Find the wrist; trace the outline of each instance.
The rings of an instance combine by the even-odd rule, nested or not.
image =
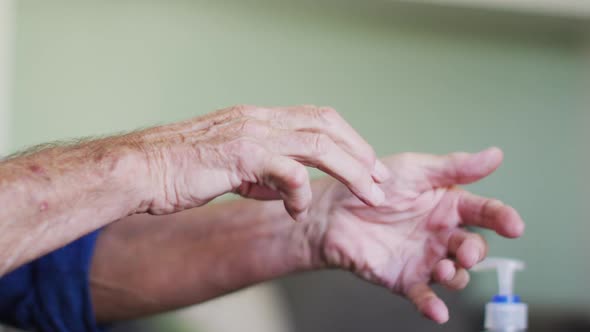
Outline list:
[[[286,211],[282,201],[254,202],[250,200],[240,200],[238,204],[245,206],[240,212],[242,218],[246,220],[256,220],[255,224],[247,226],[250,231],[256,233],[256,242],[260,242],[260,249],[257,253],[265,262],[266,268],[271,270],[270,276],[274,278],[288,274],[321,269],[323,266],[319,255],[324,223],[317,222],[310,218],[301,222],[295,222]]]
[[[151,179],[149,161],[143,142],[132,134],[106,139],[110,142],[97,142],[103,145],[102,152],[97,153],[104,161],[110,171],[109,176],[113,179],[115,186],[122,189],[126,199],[130,200],[128,203],[128,215],[147,212],[152,200]]]
[[[322,247],[325,223],[313,221],[307,221],[300,224],[295,225],[298,236],[295,237],[296,241],[292,241],[294,249],[298,258],[297,265],[297,271],[300,272],[318,270],[325,268],[327,266],[323,263],[322,254]]]
[[[328,227],[330,211],[336,198],[335,189],[338,183],[331,178],[326,177],[312,181],[312,189],[314,200],[313,204],[309,212],[309,216],[305,222],[298,224],[305,239],[307,251],[306,260],[307,264],[305,269],[312,270],[322,269],[327,267],[324,257],[324,239]]]

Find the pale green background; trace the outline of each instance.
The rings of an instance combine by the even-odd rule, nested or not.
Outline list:
[[[495,196],[514,205],[528,223],[527,233],[521,241],[505,241],[490,235],[491,254],[524,258],[530,268],[518,278],[518,291],[527,301],[537,305],[559,304],[562,309],[577,308],[581,303],[590,312],[590,281],[588,191],[583,191],[588,182],[588,147],[590,116],[584,99],[590,85],[586,77],[590,62],[584,42],[586,25],[568,20],[405,6],[368,1],[364,5],[335,1],[300,2],[296,1],[139,1],[106,1],[18,0],[13,139],[14,150],[49,140],[111,133],[187,118],[237,103],[276,105],[308,103],[335,106],[383,155],[404,151],[425,151],[439,153],[457,150],[474,151],[495,144],[505,149],[506,163],[492,178],[472,188],[479,193]],[[481,302],[495,290],[493,277],[476,278],[477,302]]]

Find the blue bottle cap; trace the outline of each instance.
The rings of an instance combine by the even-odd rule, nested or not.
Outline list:
[[[520,303],[521,301],[519,296],[517,295],[496,295],[492,298],[492,302],[495,303]]]

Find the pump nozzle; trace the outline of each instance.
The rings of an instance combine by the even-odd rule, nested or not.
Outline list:
[[[513,292],[514,282],[514,272],[524,270],[525,266],[524,262],[519,260],[503,258],[488,258],[473,267],[471,271],[483,271],[495,269],[497,270],[498,282],[499,290],[498,295],[511,296],[515,293]]]
[[[490,331],[522,331],[526,330],[528,323],[528,306],[520,301],[520,298],[514,294],[513,290],[514,284],[514,272],[525,269],[525,264],[521,261],[513,259],[501,258],[488,258],[483,261],[472,268],[473,271],[483,271],[495,269],[497,270],[499,293],[486,305],[485,320],[484,326]]]

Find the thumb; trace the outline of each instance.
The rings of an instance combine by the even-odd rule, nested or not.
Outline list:
[[[308,173],[305,166],[289,158],[281,156],[272,156],[267,161],[265,165],[258,170],[259,177],[263,179],[263,185],[269,188],[273,191],[278,191],[280,198],[283,199],[286,210],[294,220],[300,220],[304,219],[312,202],[312,192]]]
[[[466,153],[453,153],[441,156],[428,156],[424,162],[423,166],[427,177],[433,187],[447,187],[457,185],[473,183],[486,177],[493,173],[501,164],[503,159],[503,151],[496,147],[492,147],[474,154]]]
[[[411,302],[416,306],[417,310],[427,318],[432,320],[439,324],[445,324],[449,319],[449,313],[446,304],[436,295],[431,287],[424,283],[413,285],[406,295]]]

